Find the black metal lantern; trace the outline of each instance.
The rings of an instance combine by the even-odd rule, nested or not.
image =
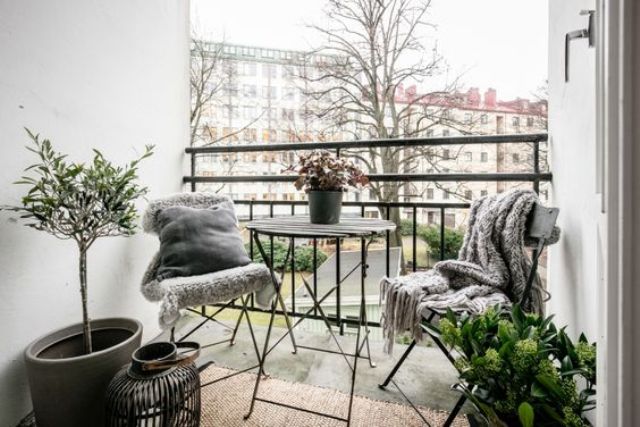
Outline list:
[[[107,427],[144,427],[148,426],[161,427],[198,427],[200,420],[201,408],[199,372],[194,363],[200,351],[198,343],[185,343],[157,342],[141,347],[133,354],[131,365],[122,369],[113,379],[108,387],[106,408],[107,414]],[[179,348],[187,348],[186,352],[178,353]]]

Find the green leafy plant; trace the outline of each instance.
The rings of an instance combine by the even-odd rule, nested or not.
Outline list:
[[[443,259],[457,259],[459,251],[462,245],[464,238],[464,232],[460,230],[451,228],[445,227],[444,232],[444,255]],[[417,235],[425,241],[429,246],[431,250],[431,254],[435,259],[440,259],[440,243],[441,239],[439,226],[420,226],[417,231]]]
[[[558,329],[552,321],[553,316],[545,317],[524,313],[517,304],[509,311],[501,311],[497,306],[478,316],[457,316],[449,310],[438,326],[431,328],[440,335],[444,343],[452,347],[460,354],[455,364],[463,381],[459,388],[486,416],[491,425],[504,426],[588,426],[584,413],[594,408],[596,347],[582,333],[577,343],[572,342],[563,328]]]
[[[286,171],[293,172],[297,172],[299,176],[295,183],[296,188],[300,190],[304,188],[305,192],[314,191],[346,191],[348,186],[357,187],[368,185],[369,180],[365,175],[360,168],[347,159],[337,157],[325,150],[311,152],[300,156],[297,167],[293,165],[286,169]]]
[[[295,251],[295,271],[312,271],[313,267],[313,246],[296,246]],[[273,263],[275,269],[280,270],[291,271],[291,258],[285,266],[284,264],[288,249],[288,245],[275,239],[273,243],[274,255]],[[317,250],[317,266],[320,266],[329,256],[319,248]],[[253,245],[253,258],[255,262],[262,263],[263,259],[256,245]],[[271,251],[270,240],[261,240],[262,245],[268,257]],[[246,247],[249,252],[249,246],[247,243]]]
[[[435,225],[418,224],[416,227],[416,235],[428,244],[431,250],[432,257],[440,259],[440,227]],[[456,259],[464,239],[464,231],[457,229],[445,227],[444,237],[445,243],[444,259]],[[409,236],[413,234],[413,221],[410,219],[403,219],[400,224],[400,231],[403,236]]]
[[[51,142],[26,129],[33,145],[26,147],[38,157],[38,161],[26,169],[27,174],[15,183],[31,187],[21,201],[21,206],[11,206],[4,209],[21,213],[20,218],[25,221],[25,225],[34,229],[46,232],[60,239],[76,241],[79,253],[79,275],[83,320],[84,351],[88,354],[92,352],[91,328],[87,305],[87,253],[89,249],[98,238],[113,236],[129,236],[135,233],[137,213],[133,202],[139,197],[147,193],[147,188],[138,185],[137,169],[140,161],[152,155],[153,146],[146,146],[145,151],[140,157],[123,166],[117,166],[106,160],[101,152],[94,150],[93,160],[89,164],[69,162],[67,156],[54,151]]]

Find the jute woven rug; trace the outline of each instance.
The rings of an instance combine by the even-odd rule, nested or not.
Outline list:
[[[345,427],[344,422],[257,401],[252,415],[247,421],[242,418],[248,411],[255,382],[255,373],[244,373],[202,389],[202,411],[201,426],[211,427]],[[294,383],[274,378],[264,378],[261,382],[258,396],[280,402],[346,418],[349,399],[349,395],[336,390],[298,383]],[[374,400],[359,396],[354,396],[352,427],[396,427],[423,426],[424,424],[410,406]],[[422,413],[432,426],[442,425],[448,414],[444,412],[421,407]],[[211,366],[201,373],[202,382],[210,381],[234,372],[227,369]],[[459,416],[453,426],[468,426],[466,419]]]

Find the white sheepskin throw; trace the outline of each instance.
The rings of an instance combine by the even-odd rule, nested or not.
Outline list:
[[[142,278],[141,291],[147,300],[160,303],[159,322],[162,328],[173,327],[180,317],[180,310],[190,307],[224,302],[255,292],[255,301],[261,306],[269,306],[275,293],[270,270],[263,264],[253,263],[243,266],[196,276],[184,277],[174,277],[159,281],[156,276],[160,261],[159,253],[155,254]],[[179,206],[205,209],[222,202],[233,203],[229,197],[212,193],[181,193],[152,201],[147,208],[143,216],[143,228],[145,232],[158,235],[161,226],[156,220],[158,212],[165,208]]]

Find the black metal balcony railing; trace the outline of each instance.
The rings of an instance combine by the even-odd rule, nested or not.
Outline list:
[[[553,176],[550,172],[540,170],[540,143],[547,141],[547,133],[535,134],[464,136],[429,138],[413,138],[339,142],[251,144],[241,145],[222,145],[186,148],[186,153],[190,156],[191,164],[190,175],[184,177],[183,182],[189,185],[191,191],[196,191],[198,183],[260,183],[293,182],[297,177],[293,175],[230,175],[196,176],[196,160],[198,155],[207,154],[223,154],[253,152],[281,152],[304,151],[323,149],[335,151],[338,156],[346,150],[367,147],[430,147],[460,145],[493,144],[521,144],[531,148],[534,154],[530,172],[504,173],[373,174],[368,176],[373,182],[530,182],[537,193],[541,182],[550,182]],[[414,271],[418,270],[417,253],[417,231],[418,227],[417,214],[419,209],[437,210],[439,214],[439,249],[440,259],[444,259],[445,251],[445,220],[447,211],[458,209],[469,209],[470,203],[400,202],[359,202],[347,201],[342,204],[346,207],[360,207],[360,216],[365,216],[366,207],[378,208],[389,218],[391,208],[403,208],[411,213],[412,232],[411,237],[412,251],[410,269]],[[267,216],[274,217],[274,207],[290,206],[289,215],[296,215],[296,207],[307,205],[307,201],[263,200],[233,200],[237,205],[248,207],[247,221],[257,217],[256,207],[268,207]],[[357,325],[357,320],[342,314],[342,301],[339,286],[335,298],[335,314],[329,315],[329,319],[343,334],[345,325]],[[296,296],[295,255],[291,259],[291,298],[288,304],[288,315],[296,317],[302,316],[303,312],[296,310]],[[340,241],[336,241],[335,277],[336,283],[342,282]],[[317,240],[313,240],[313,290],[317,291]],[[390,235],[388,231],[385,240],[385,270],[388,277],[390,273]],[[313,310],[307,317],[321,321],[321,316]],[[255,306],[252,299],[250,310],[264,312],[270,311]],[[249,238],[250,253],[253,257],[253,240]],[[369,326],[380,326],[379,322],[369,320]],[[225,307],[241,308],[233,302]],[[273,264],[273,244],[271,244],[271,256]],[[204,307],[201,314],[205,315]]]

